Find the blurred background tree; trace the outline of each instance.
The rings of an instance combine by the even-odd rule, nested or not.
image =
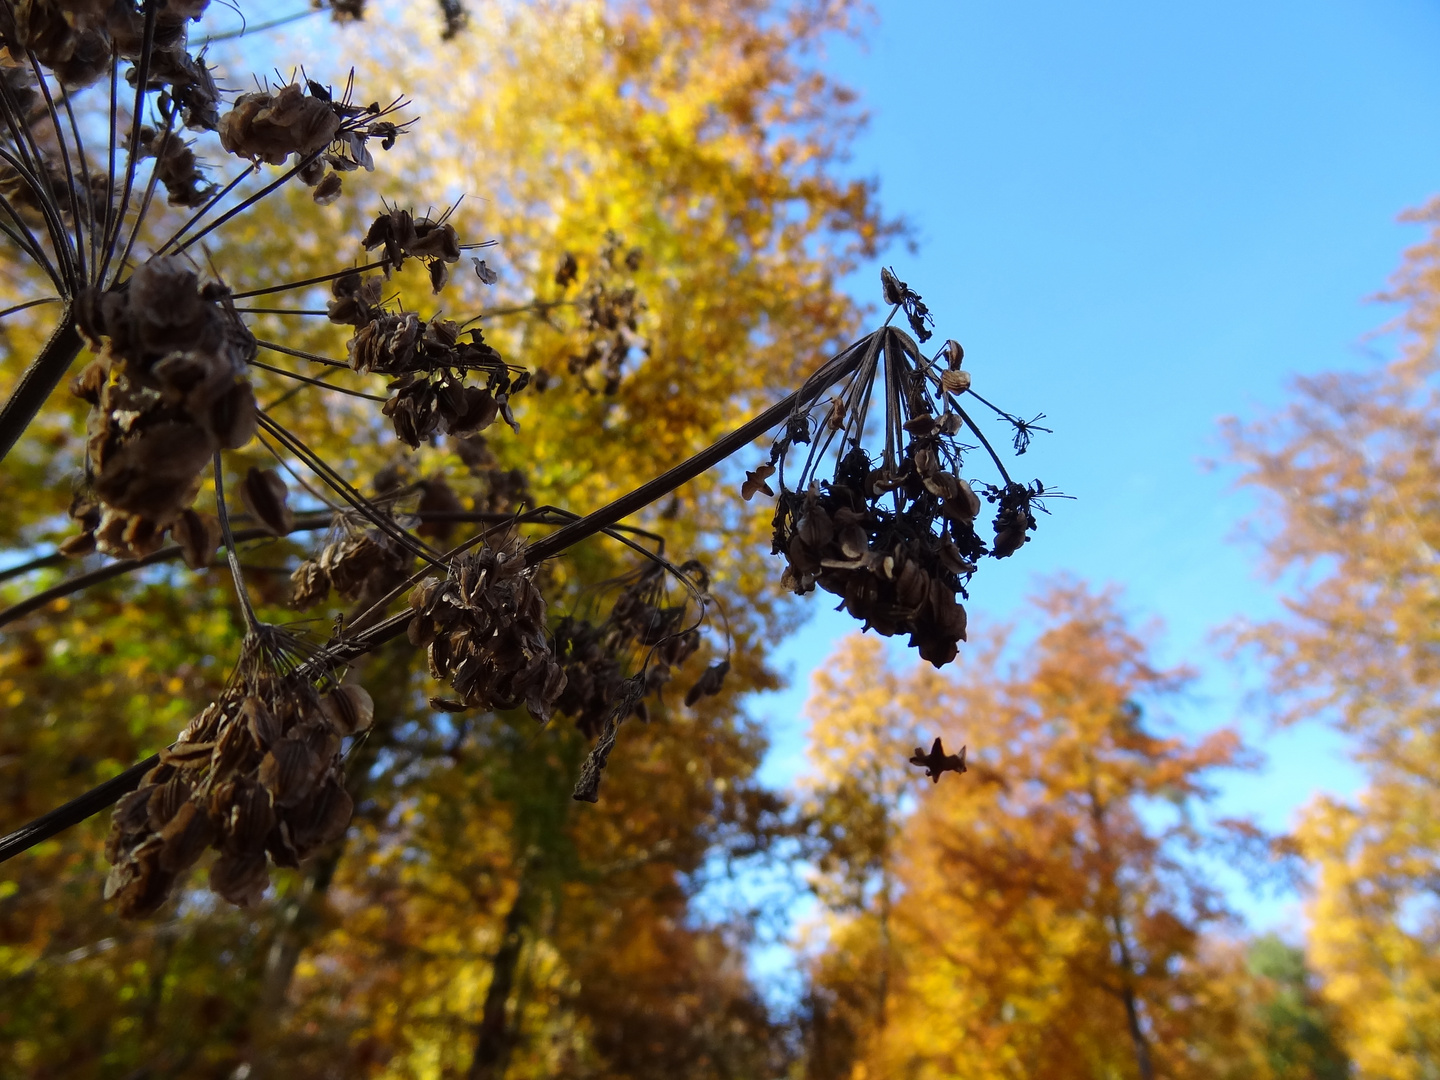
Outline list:
[[[1262,537],[1272,572],[1289,582],[1286,618],[1245,628],[1239,639],[1267,664],[1278,720],[1323,716],[1349,735],[1368,779],[1354,804],[1322,798],[1309,809],[1298,831],[1299,844],[1318,872],[1310,910],[1309,954],[1343,1023],[1344,1043],[1361,1076],[1392,1078],[1425,1076],[1440,1066],[1440,971],[1436,959],[1440,920],[1434,889],[1440,858],[1435,781],[1440,774],[1440,690],[1437,549],[1440,539],[1440,400],[1434,383],[1440,330],[1440,205],[1433,203],[1409,217],[1430,227],[1428,239],[1409,252],[1386,297],[1402,306],[1395,327],[1403,345],[1396,358],[1368,374],[1329,375],[1297,381],[1293,405],[1265,422],[1227,427],[1233,452],[1263,497]]]

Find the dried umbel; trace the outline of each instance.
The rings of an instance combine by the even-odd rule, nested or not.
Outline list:
[[[526,566],[523,548],[517,539],[493,547],[485,545],[454,558],[447,577],[426,579],[410,593],[410,604],[415,613],[407,627],[410,642],[427,648],[431,676],[449,682],[465,707],[500,711],[524,706],[537,721],[548,722],[565,687],[566,677],[555,657],[546,626],[546,603],[534,581],[535,569]]]
[[[618,594],[605,620],[598,625],[567,615],[555,628],[555,649],[566,676],[565,689],[556,704],[556,710],[572,718],[585,735],[596,738],[627,682],[627,669],[642,668],[642,690],[619,719],[634,715],[648,720],[645,695],[658,692],[701,645],[699,618],[687,597],[672,605],[664,602],[667,567],[650,563],[631,577]],[[697,595],[704,597],[709,578],[700,564],[692,561],[679,568]]]
[[[99,2],[66,2],[62,0],[20,0],[0,7],[0,41],[17,57],[31,50],[67,89],[89,85],[108,71],[114,55],[125,61],[138,61],[144,48],[144,15],[140,5],[126,0]],[[186,124],[195,127],[214,127],[215,86],[204,64],[186,52],[186,23],[202,16],[208,0],[190,0],[157,5],[149,61],[151,84],[166,89],[172,99],[184,109]]]
[[[190,143],[174,132],[158,132],[148,125],[141,128],[139,142],[135,153],[136,157],[153,157],[156,163],[154,175],[165,188],[169,205],[195,209],[203,206],[217,188],[206,180]]]
[[[741,495],[774,494],[770,479],[776,476],[780,487],[774,520],[774,551],[787,559],[784,586],[801,595],[819,587],[841,597],[841,607],[881,635],[907,634],[924,659],[939,667],[953,660],[966,633],[966,612],[959,601],[982,556],[1007,557],[1020,547],[1036,524],[1032,510],[1048,492],[1039,481],[1028,487],[1013,482],[991,450],[1005,486],[980,485],[988,499],[999,503],[993,544],[987,545],[974,528],[982,499],[962,473],[966,448],[955,437],[968,428],[990,446],[959,402],[972,386],[960,344],[948,340],[933,359],[924,357],[910,335],[888,325],[855,348],[864,350],[854,377],[837,395],[808,413],[794,413],[766,463],[747,475]],[[929,336],[930,313],[918,296],[888,270],[881,275],[886,300],[905,313],[923,340]],[[866,449],[868,409],[874,397],[883,401],[883,446]],[[809,446],[798,482],[791,486],[784,478],[785,457],[796,444]],[[1035,428],[995,408],[998,414],[1027,435]],[[835,464],[828,480],[817,475],[827,457]]]
[[[263,648],[252,645],[237,677],[224,695],[192,720],[135,791],[121,799],[114,812],[105,854],[113,866],[104,890],[123,918],[150,915],[165,902],[182,876],[212,846],[219,852],[209,875],[211,889],[232,903],[247,907],[258,902],[269,882],[269,865],[295,866],[312,851],[344,834],[354,807],[343,783],[341,740],[367,730],[373,719],[373,703],[362,687],[350,685],[319,687],[297,673],[276,671]]]
[[[304,158],[323,150],[335,140],[341,128],[342,117],[331,99],[306,94],[306,88],[291,83],[275,91],[260,91],[239,95],[231,110],[222,115],[218,129],[222,148],[233,154],[273,165],[283,165],[292,153]]]
[[[380,597],[403,580],[413,560],[410,554],[400,550],[392,539],[376,529],[363,529],[347,518],[341,520],[317,555],[304,561],[291,575],[293,606],[305,610],[324,601],[333,587],[343,600],[353,602],[365,597]]]
[[[438,315],[423,321],[415,312],[389,311],[381,301],[379,276],[363,277],[357,273],[336,278],[327,312],[331,321],[358,327],[347,344],[350,366],[358,372],[394,376],[389,386],[392,396],[381,409],[391,419],[398,439],[415,448],[439,432],[468,437],[503,419],[518,432],[509,399],[528,384],[528,372],[514,377],[498,352],[485,342],[480,329],[468,331],[463,341],[457,324]],[[466,381],[474,372],[486,375],[484,387]],[[378,220],[389,222],[397,211]],[[397,253],[397,260],[414,252]]]
[[[255,403],[245,370],[255,353],[255,342],[230,303],[228,290],[216,283],[201,284],[195,271],[177,257],[157,257],[139,265],[124,287],[103,292],[89,291],[80,300],[79,327],[99,355],[72,383],[72,392],[90,404],[86,470],[88,487],[102,514],[98,520],[84,523],[101,550],[121,557],[139,557],[158,547],[163,534],[194,500],[202,472],[218,448],[241,448],[255,431]]]

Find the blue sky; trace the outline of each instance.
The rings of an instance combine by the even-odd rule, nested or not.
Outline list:
[[[1393,313],[1372,301],[1419,232],[1396,217],[1440,190],[1440,5],[1399,1],[1170,5],[1132,2],[880,3],[862,42],[831,46],[827,68],[859,92],[872,118],[852,164],[857,173],[879,178],[882,203],[915,226],[918,254],[895,250],[889,260],[937,314],[939,333],[962,341],[977,390],[1014,412],[1046,412],[1054,429],[1023,458],[1021,472],[1078,497],[1058,504],[1020,556],[986,566],[972,590],[971,640],[1017,617],[1038,577],[1063,571],[1122,587],[1130,612],[1163,620],[1162,659],[1198,665],[1205,675],[1179,721],[1192,732],[1235,722],[1270,756],[1265,771],[1225,782],[1221,808],[1282,829],[1316,792],[1352,793],[1360,780],[1338,738],[1318,726],[1274,733],[1241,691],[1256,674],[1223,658],[1214,631],[1239,617],[1276,614],[1278,593],[1258,574],[1258,551],[1235,538],[1254,505],[1222,462],[1217,422],[1223,416],[1257,417],[1283,403],[1291,375],[1372,365],[1384,345],[1363,340]],[[804,767],[802,705],[810,674],[851,624],[822,612],[783,651],[795,677],[793,689],[755,703],[775,741],[763,775],[783,784]],[[1257,927],[1294,925],[1294,898],[1255,899],[1237,887],[1235,902]],[[873,303],[879,292],[867,273],[856,294]]]

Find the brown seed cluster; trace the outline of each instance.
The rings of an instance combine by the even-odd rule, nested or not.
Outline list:
[[[190,143],[174,132],[159,132],[147,125],[141,128],[138,145],[134,153],[136,157],[153,157],[155,161],[154,175],[165,188],[169,205],[194,209],[203,206],[216,189],[215,185],[206,181]]]
[[[71,510],[100,549],[120,557],[139,557],[157,549],[165,532],[196,497],[202,472],[218,448],[239,449],[250,440],[256,425],[254,398],[244,370],[255,354],[254,341],[230,302],[228,290],[216,283],[200,284],[196,272],[177,257],[158,257],[141,264],[123,286],[103,293],[92,291],[81,296],[78,324],[98,356],[72,383],[72,392],[90,404],[85,494]],[[89,541],[71,543],[71,551],[84,550]]]
[[[423,321],[415,312],[390,312],[381,301],[381,277],[352,274],[335,279],[328,310],[331,321],[358,327],[347,346],[350,365],[358,372],[393,376],[389,386],[392,396],[381,409],[391,419],[398,439],[415,448],[438,433],[471,436],[501,419],[518,431],[510,403],[511,395],[522,390],[529,380],[525,372],[514,380],[499,353],[485,342],[480,329],[470,330],[462,341],[457,324],[438,315]],[[484,387],[465,383],[467,372],[486,372],[487,381]]]
[[[972,383],[958,342],[947,341],[934,358],[924,358],[913,338],[889,324],[854,346],[859,361],[849,381],[827,402],[812,407],[823,416],[818,426],[806,411],[793,414],[767,462],[747,474],[740,491],[746,500],[759,493],[775,495],[770,482],[779,469],[781,480],[774,521],[774,551],[788,560],[782,584],[800,595],[819,587],[841,597],[841,607],[883,636],[906,633],[923,658],[939,667],[953,660],[966,633],[966,612],[959,601],[982,556],[1006,557],[1023,544],[1036,523],[1031,509],[1046,492],[1040,483],[1027,488],[1008,480],[1003,488],[981,485],[987,499],[999,503],[994,544],[989,548],[974,529],[982,498],[961,474],[965,450],[955,437],[966,428],[979,432],[959,402]],[[885,301],[904,311],[922,341],[930,336],[931,314],[915,292],[887,269],[881,273]],[[797,445],[808,446],[798,483],[783,483],[785,456]],[[876,426],[867,424],[871,400],[883,402],[882,445],[867,451]],[[831,479],[819,479],[821,462],[834,461]],[[996,409],[1010,423],[1020,422]]]
[[[663,604],[666,568],[648,563],[620,592],[606,618],[599,626],[569,615],[559,621],[555,630],[556,654],[565,670],[566,684],[555,710],[573,718],[578,728],[588,737],[596,738],[626,683],[627,660],[638,648],[646,661],[642,692],[618,720],[633,715],[648,721],[648,710],[643,697],[661,690],[679,667],[700,648],[701,638],[688,603]],[[680,569],[703,591],[708,585],[708,576],[698,562],[691,562]]]
[[[403,127],[383,117],[388,111],[375,102],[361,107],[346,100],[334,100],[326,87],[310,79],[304,87],[295,82],[274,91],[264,90],[238,96],[232,109],[218,120],[222,148],[239,156],[273,165],[284,165],[293,154],[302,161],[297,176],[313,190],[313,199],[322,206],[337,200],[343,189],[341,174],[361,169],[373,172],[374,160],[367,143],[376,138],[385,150],[392,148]]]
[[[293,82],[273,92],[264,90],[239,95],[231,109],[221,117],[218,131],[222,147],[229,153],[274,165],[283,165],[293,153],[303,158],[327,148],[336,138],[342,125],[342,114],[328,98],[307,94],[305,87]]]
[[[354,806],[344,787],[340,752],[343,738],[369,728],[373,718],[373,702],[360,686],[338,686],[323,694],[307,681],[254,672],[193,719],[135,791],[121,799],[114,812],[105,854],[113,866],[104,890],[124,918],[150,915],[166,901],[180,877],[212,846],[220,852],[208,876],[211,889],[232,903],[247,907],[258,902],[269,882],[269,864],[293,867],[314,850],[344,834]]]
[[[461,246],[456,229],[443,220],[436,221],[426,217],[416,218],[407,210],[394,208],[376,217],[362,243],[366,251],[382,248],[382,259],[387,273],[402,268],[407,257],[423,261],[431,278],[433,291],[438,294],[448,281],[449,267],[458,261],[461,255]]]
[[[968,495],[937,534],[933,523],[950,505],[931,492],[915,467],[913,454],[902,458],[900,469],[870,469],[868,458],[857,448],[843,461],[832,483],[814,484],[803,493],[784,492],[776,514],[776,546],[789,562],[782,583],[797,594],[809,593],[816,585],[842,598],[842,607],[869,628],[887,637],[908,632],[911,646],[938,668],[954,659],[966,632],[966,613],[956,596],[975,567],[976,542],[971,524],[980,502],[966,483],[950,474],[941,474]],[[900,513],[881,505],[878,496],[898,489],[913,496]],[[967,547],[964,551],[956,542],[957,532]]]
[[[517,538],[494,547],[485,545],[454,558],[447,577],[426,579],[410,593],[410,604],[415,613],[407,627],[411,644],[427,648],[431,676],[449,682],[466,708],[505,710],[524,706],[537,721],[548,722],[565,687],[566,675],[556,659],[546,628],[546,603],[534,581],[535,569],[526,567],[523,546]]]
[[[347,602],[354,602],[365,596],[380,596],[387,592],[404,577],[413,560],[407,553],[401,553],[391,539],[375,529],[360,530],[344,519],[317,555],[301,563],[291,576],[293,607],[307,609],[325,601],[332,588]]]

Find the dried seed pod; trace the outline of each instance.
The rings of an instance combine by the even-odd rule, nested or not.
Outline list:
[[[59,545],[58,549],[61,554],[69,558],[79,558],[94,552],[97,546],[97,540],[93,531],[87,531],[68,538]]]
[[[354,802],[337,777],[330,776],[303,804],[296,808],[291,825],[291,844],[299,858],[303,858],[312,851],[343,836],[353,815]]]
[[[171,527],[171,534],[181,549],[183,561],[193,570],[207,569],[220,541],[220,530],[218,520],[209,514],[202,514],[188,507]]]
[[[946,393],[959,394],[968,390],[971,383],[970,373],[962,370],[948,370],[941,373],[941,380],[942,388]]]
[[[190,797],[193,787],[192,781],[183,772],[177,772],[169,779],[156,787],[147,804],[148,818],[151,829],[158,831],[164,827],[174,816],[179,809]]]
[[[773,464],[766,463],[748,472],[741,489],[742,498],[748,502],[755,494],[763,492],[767,497],[774,497],[775,492],[768,483],[768,478],[774,474],[776,470]]]
[[[252,694],[246,697],[240,711],[246,727],[254,741],[257,749],[263,752],[275,744],[282,734],[282,725],[274,714],[259,697]]]
[[[684,701],[687,706],[693,706],[702,697],[716,695],[722,690],[724,679],[730,668],[729,660],[725,659],[709,666],[698,681],[687,691]]]
[[[268,790],[249,779],[229,781],[217,788],[211,799],[211,814],[218,814],[222,822],[223,850],[235,854],[253,853],[262,850],[276,820],[274,803]]]
[[[175,877],[161,868],[160,861],[164,843],[159,835],[154,835],[130,852],[128,856],[114,867],[107,878],[105,889],[106,899],[115,899],[117,913],[123,918],[135,918],[153,914],[168,899]]]
[[[259,782],[270,793],[275,805],[282,808],[294,806],[308,795],[324,763],[305,741],[294,738],[286,738],[277,742],[261,761],[258,776]]]
[[[321,698],[320,706],[325,718],[336,733],[342,736],[350,736],[369,729],[373,721],[374,707],[372,697],[360,686],[352,684],[339,687]]]
[[[343,183],[341,175],[333,171],[326,174],[314,188],[312,195],[313,201],[320,205],[328,205],[336,201],[342,193]]]
[[[162,848],[159,857],[159,867],[167,873],[177,875],[190,867],[210,845],[216,834],[215,826],[208,813],[192,801],[184,804],[161,831]]]
[[[242,907],[253,906],[259,902],[269,884],[269,872],[266,857],[263,851],[258,854],[233,855],[227,852],[222,854],[212,867],[209,877],[210,888],[228,901]]]
[[[291,604],[302,611],[325,601],[329,595],[331,584],[329,575],[317,559],[309,559],[302,562],[292,574],[290,578],[292,585]]]
[[[198,769],[208,764],[212,756],[215,744],[211,742],[177,742],[173,747],[162,749],[159,756],[162,763],[181,769]]]
[[[286,502],[288,492],[285,483],[273,469],[259,469],[251,467],[240,487],[240,496],[245,507],[261,526],[276,536],[288,535],[294,525],[294,517]]]

